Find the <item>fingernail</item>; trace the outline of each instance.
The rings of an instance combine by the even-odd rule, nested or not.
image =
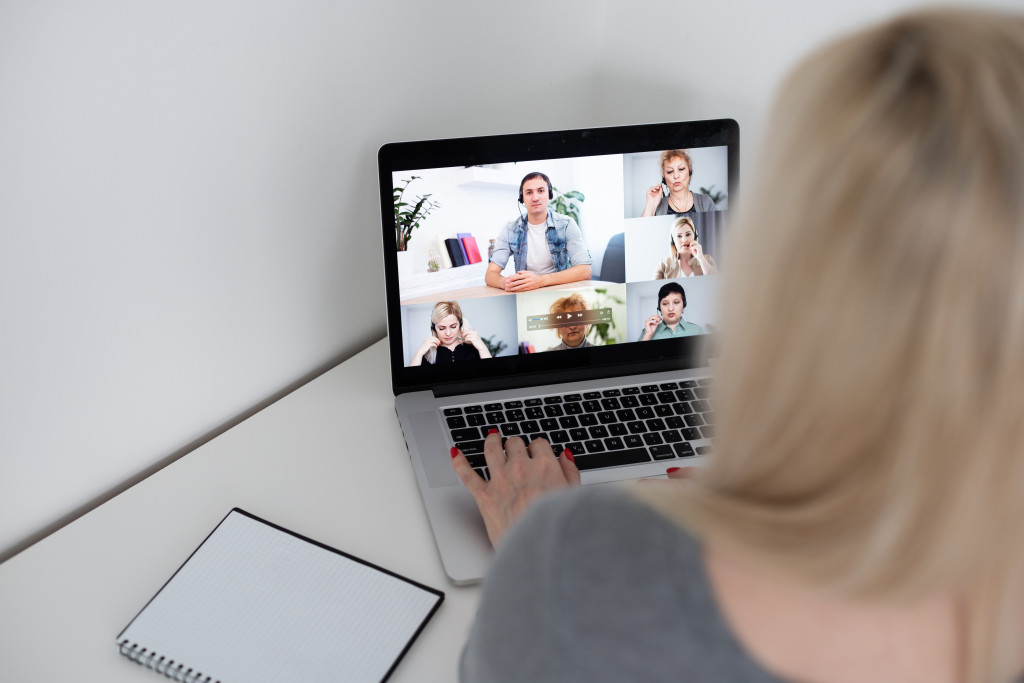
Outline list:
[[[572,453],[570,449],[566,448],[565,450],[564,448],[563,454],[569,461],[574,463],[574,458]]]
[[[679,467],[671,467],[667,469],[667,473],[673,473],[681,470],[681,468]]]
[[[450,451],[451,457],[454,458],[456,457],[459,451],[458,447],[454,446],[453,446]]]
[[[491,434],[497,434],[499,429],[493,428],[488,432],[488,436]]]

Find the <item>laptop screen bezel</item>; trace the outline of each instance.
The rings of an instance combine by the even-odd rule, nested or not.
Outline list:
[[[631,343],[580,349],[568,353],[544,353],[496,357],[485,361],[447,365],[442,374],[432,367],[405,367],[403,360],[402,317],[394,223],[393,172],[437,168],[630,153],[668,149],[725,146],[727,150],[730,207],[736,204],[739,174],[739,126],[733,118],[712,120],[652,124],[389,143],[378,150],[378,169],[389,348],[393,394],[429,389],[444,395],[695,367],[704,365],[716,344],[713,335],[708,334],[644,343]]]

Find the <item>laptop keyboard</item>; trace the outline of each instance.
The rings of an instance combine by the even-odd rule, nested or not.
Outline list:
[[[576,393],[559,393],[506,401],[447,406],[441,409],[452,443],[460,448],[476,471],[485,479],[489,477],[483,453],[483,440],[492,429],[498,429],[504,440],[518,435],[527,443],[538,438],[547,439],[557,455],[569,447],[579,470],[586,470],[689,457],[711,453],[708,445],[694,446],[691,442],[712,438],[715,420],[709,401],[711,378],[639,385]]]

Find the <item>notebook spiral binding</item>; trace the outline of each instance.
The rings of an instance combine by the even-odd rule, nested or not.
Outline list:
[[[151,669],[181,683],[219,683],[221,682],[192,669],[158,654],[126,639],[121,641],[118,645],[120,654],[127,657],[136,663]]]

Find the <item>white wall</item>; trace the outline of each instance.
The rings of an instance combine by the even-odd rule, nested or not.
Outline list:
[[[904,3],[881,0],[813,6],[789,0],[758,6],[736,0],[699,4],[660,1],[640,9],[606,0],[575,0],[532,8],[519,3],[266,1],[170,2],[0,2],[0,558],[18,549],[140,475],[182,453],[270,399],[384,335],[375,168],[375,149],[385,141],[727,116],[739,120],[749,163],[770,92],[787,66],[811,45]]]

